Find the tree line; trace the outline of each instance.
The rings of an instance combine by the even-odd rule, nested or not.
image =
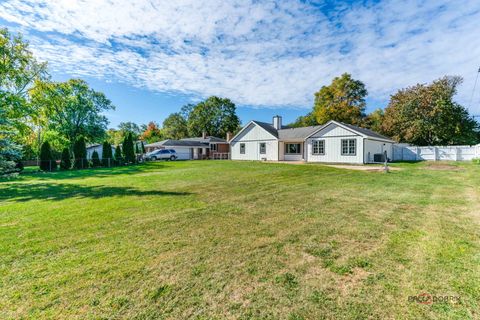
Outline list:
[[[136,154],[144,153],[144,144],[170,138],[179,139],[189,136],[200,136],[204,130],[210,135],[225,136],[227,132],[237,130],[240,124],[236,111],[235,104],[228,99],[213,96],[195,105],[191,104],[184,106],[180,112],[171,114],[163,123],[163,128],[153,121],[146,125],[139,126],[131,122],[121,123],[118,129],[107,129],[109,122],[105,114],[115,110],[115,106],[104,94],[93,89],[82,79],[72,79],[62,82],[52,81],[47,68],[47,63],[38,61],[29,49],[28,43],[18,34],[12,34],[4,27],[0,32],[0,175],[15,173],[21,160],[41,158],[44,164],[52,163],[52,159],[62,159],[61,164],[62,169],[79,167],[79,159],[86,159],[86,152],[83,147],[77,147],[89,143],[102,143],[116,146],[116,153],[108,158],[115,159],[116,163],[132,162]],[[98,154],[93,154],[88,165],[95,166],[103,162],[95,160]],[[127,141],[132,141],[133,152],[129,150],[131,144]]]
[[[116,129],[112,128],[107,130],[108,141],[115,144],[122,140],[125,135],[129,133],[133,135],[135,139],[151,143],[167,139],[174,139],[176,140],[188,137],[200,137],[204,132],[209,135],[218,137],[225,138],[228,132],[235,132],[239,130],[240,126],[240,120],[236,113],[236,106],[230,99],[212,96],[196,104],[188,104],[182,107],[180,111],[170,114],[163,122],[161,127],[157,122],[152,121],[142,126],[132,122],[121,122]]]
[[[296,127],[318,125],[334,120],[367,128],[390,137],[398,142],[422,146],[429,145],[472,145],[480,142],[480,124],[469,114],[467,109],[454,100],[458,86],[464,81],[458,76],[445,76],[427,84],[417,84],[413,86],[401,89],[391,96],[387,106],[383,109],[379,108],[369,114],[365,114],[367,91],[365,84],[359,80],[354,80],[350,74],[346,73],[333,79],[330,85],[324,86],[315,94],[314,105],[312,111],[305,115],[298,118],[291,126]]]

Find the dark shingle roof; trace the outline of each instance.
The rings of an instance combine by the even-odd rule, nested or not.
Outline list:
[[[351,129],[359,132],[369,137],[382,139],[391,140],[393,139],[391,139],[378,133],[368,129],[359,127],[354,125],[344,123],[340,123],[343,125]]]
[[[256,124],[279,139],[304,139],[308,137],[312,133],[320,128],[322,126],[315,126],[295,128],[291,128],[286,126],[282,126],[282,129],[278,130],[274,128],[272,124],[258,121],[252,121]]]
[[[251,121],[254,123],[258,125],[271,134],[278,138],[278,134],[277,129],[274,128],[272,124],[267,123],[258,121]]]
[[[327,125],[310,126],[308,127],[291,128],[284,126],[279,130],[275,129],[272,124],[258,121],[251,121],[258,125],[268,132],[275,136],[277,138],[281,140],[285,140],[292,139],[290,140],[306,139],[315,132],[321,129]],[[359,127],[354,125],[337,122],[343,125],[368,137],[381,139],[392,140],[387,137],[368,129]]]
[[[321,126],[311,126],[307,127],[291,128],[278,130],[278,138],[282,140],[289,139],[305,139],[311,135],[314,132],[318,130],[324,126],[319,125]]]

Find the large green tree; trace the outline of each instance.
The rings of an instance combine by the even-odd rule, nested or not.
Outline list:
[[[479,125],[469,114],[465,108],[453,100],[459,86],[463,78],[456,76],[446,76],[427,84],[420,84],[400,90],[392,96],[386,109],[382,125],[383,131],[397,141],[419,145],[440,145],[473,144],[478,143]]]
[[[228,131],[229,132],[233,132],[237,131],[240,125],[240,121],[236,113],[236,108],[233,102],[226,98],[221,98],[213,96],[189,109],[187,126],[189,135],[194,136],[200,136],[204,131],[209,135],[221,137],[225,138]]]
[[[123,139],[128,133],[132,134],[134,140],[138,140],[139,137],[142,132],[141,128],[135,123],[133,122],[121,122],[118,126],[119,131]]]
[[[180,139],[184,138],[188,136],[187,120],[183,117],[181,113],[172,113],[164,120],[163,125],[163,132],[165,137],[173,139]]]
[[[32,128],[37,116],[35,111],[28,102],[26,93],[35,80],[47,77],[45,63],[39,63],[34,57],[28,47],[28,43],[23,40],[20,35],[12,35],[6,28],[1,28],[0,31],[0,174],[13,173],[15,164],[14,161],[18,160],[21,156],[21,149],[17,142],[23,142],[23,137],[29,137],[32,133]]]
[[[365,98],[368,93],[363,82],[353,79],[350,74],[345,73],[338,77],[334,78],[330,85],[322,87],[315,95],[313,114],[317,124],[323,124],[331,120],[334,120],[351,124],[361,124],[363,118],[366,105]]]
[[[82,136],[87,140],[91,142],[97,141],[105,137],[105,132],[108,122],[104,112],[114,109],[114,107],[109,99],[102,93],[96,91],[89,87],[85,81],[78,79],[72,79],[65,82],[55,82],[37,81],[34,86],[30,91],[33,106],[34,105],[45,113],[48,119],[47,127],[58,132],[62,135],[72,144],[76,141],[77,137]]]
[[[384,119],[384,110],[379,108],[369,114],[364,118],[362,126],[370,129],[374,131],[379,133],[383,133],[383,130],[382,126]]]
[[[312,112],[311,112],[304,116],[299,116],[295,121],[295,122],[289,124],[288,126],[293,128],[302,127],[313,126],[318,124]]]

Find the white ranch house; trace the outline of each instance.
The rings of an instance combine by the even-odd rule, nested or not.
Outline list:
[[[282,126],[282,120],[281,116],[274,116],[272,124],[256,121],[251,121],[238,132],[230,141],[232,160],[257,160],[280,161],[293,161],[364,164],[383,161],[385,153],[388,158],[392,159],[392,147],[395,142],[388,138],[370,130],[332,120],[323,125],[297,128],[290,128]]]

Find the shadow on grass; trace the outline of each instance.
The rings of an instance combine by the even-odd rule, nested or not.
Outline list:
[[[34,178],[40,180],[52,180],[75,179],[80,179],[94,177],[107,177],[117,175],[131,174],[140,173],[154,169],[160,169],[164,167],[164,164],[156,163],[147,163],[141,164],[127,166],[106,168],[95,168],[74,170],[50,172],[43,172],[39,171],[33,172],[32,171],[21,173],[19,178]]]
[[[107,197],[132,196],[186,196],[192,194],[187,192],[175,192],[155,190],[144,191],[128,187],[91,186],[75,184],[42,183],[38,184],[9,184],[5,189],[0,189],[0,201],[7,200],[17,202],[24,202],[32,200],[61,200],[69,198],[86,198],[97,199]]]

